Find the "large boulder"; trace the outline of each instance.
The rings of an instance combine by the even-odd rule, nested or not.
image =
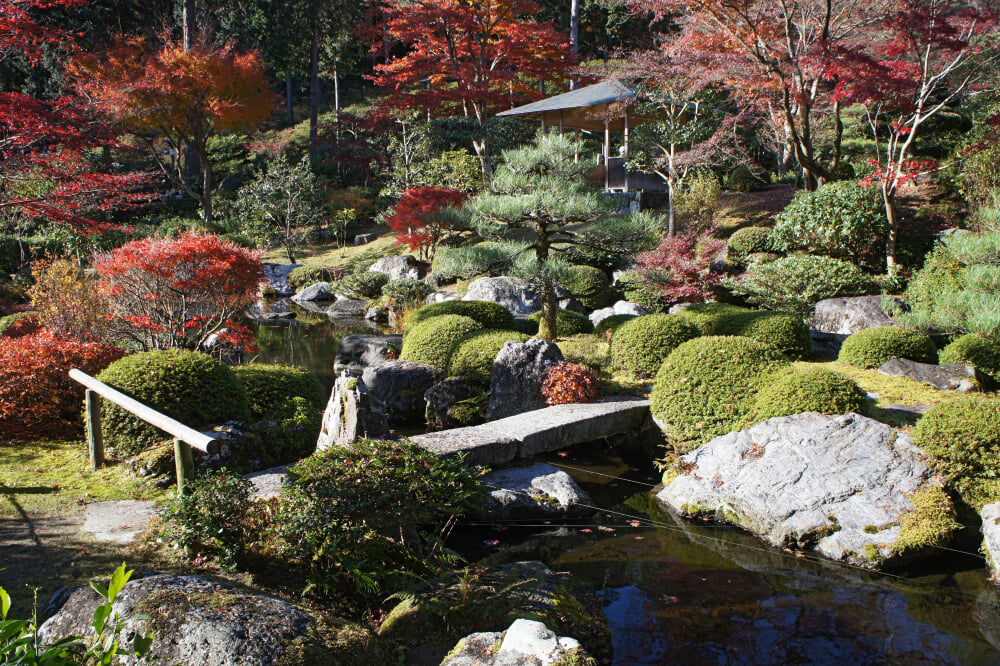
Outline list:
[[[425,420],[429,424],[446,429],[472,425],[475,421],[481,421],[483,417],[478,406],[469,401],[479,396],[479,391],[464,378],[460,377],[446,379],[431,386],[424,394],[425,406]]]
[[[372,400],[364,384],[345,370],[335,383],[323,416],[321,430],[317,443],[317,450],[324,450],[332,446],[345,447],[359,437],[376,439],[388,436],[389,430],[386,416],[381,410],[377,402]]]
[[[281,663],[304,663],[288,660],[292,655],[309,650],[307,646],[317,629],[318,621],[307,612],[285,601],[194,575],[152,575],[127,582],[115,600],[114,611],[127,621],[126,635],[132,627],[154,635],[151,651],[159,663],[193,666],[263,666]],[[43,643],[50,643],[69,635],[91,636],[95,609],[104,601],[91,587],[80,587],[69,593],[58,612],[42,625],[38,636]],[[372,637],[365,636],[349,650],[340,654],[341,661],[327,663],[366,663],[355,659],[368,651],[367,659],[378,659],[381,654],[376,650],[370,652]],[[115,664],[139,664],[133,655],[116,659]],[[149,620],[128,620],[137,615],[149,615]],[[127,647],[131,642],[123,635],[120,643]],[[327,658],[337,658],[336,654],[328,653]],[[321,649],[311,654],[323,654]]]
[[[539,517],[560,518],[593,514],[592,500],[566,472],[545,463],[536,463],[527,467],[512,467],[488,474],[481,480],[489,491],[483,500],[477,512],[482,518],[496,519]]]
[[[334,366],[335,372],[340,373],[347,370],[356,375],[360,375],[367,367],[390,359],[390,351],[394,350],[398,351],[402,344],[402,335],[351,334],[343,337],[338,345]]]
[[[370,266],[369,271],[382,273],[388,275],[390,280],[411,279],[420,279],[421,272],[420,267],[414,258],[410,255],[402,255],[400,256],[391,256],[378,259],[375,263]]]
[[[487,420],[493,420],[546,407],[546,402],[539,389],[545,373],[550,366],[564,360],[561,350],[552,342],[535,338],[523,343],[507,342],[498,354],[494,362],[490,388],[490,400],[487,415]]]
[[[326,311],[327,316],[334,319],[345,318],[364,318],[367,312],[368,306],[368,302],[363,299],[355,299],[342,296],[337,296],[337,300],[332,303]]]
[[[541,298],[537,293],[525,285],[507,277],[484,277],[474,281],[469,285],[463,300],[477,300],[493,302],[502,305],[515,315],[520,314],[524,315],[533,313],[541,309]]]
[[[262,293],[271,296],[290,296],[295,294],[295,289],[288,284],[288,277],[292,270],[301,266],[301,264],[293,264],[283,265],[266,263],[262,265],[263,272]]]
[[[534,666],[573,665],[584,666],[597,663],[586,652],[577,640],[569,637],[559,637],[543,623],[522,618],[514,621],[505,632],[481,632],[472,634],[462,639],[446,657],[440,666]]]
[[[739,525],[779,547],[816,550],[828,558],[872,569],[905,554],[894,546],[912,537],[901,538],[901,519],[916,508],[910,499],[916,492],[932,489],[931,473],[908,436],[876,421],[856,414],[832,417],[810,412],[763,422],[746,430],[721,436],[681,458],[679,468],[685,470],[656,496],[663,504],[685,516],[709,517]]]
[[[854,333],[867,328],[898,325],[881,308],[881,295],[844,298],[825,299],[816,303],[811,322],[811,328],[818,339],[842,340]]]
[[[433,304],[443,302],[461,300],[461,295],[453,291],[437,291],[427,296],[425,300],[425,304]]]
[[[425,410],[424,394],[436,381],[440,372],[437,368],[424,364],[411,361],[395,360],[387,360],[365,367],[360,380],[366,387],[370,398],[375,402],[390,424],[397,424],[423,418]]]
[[[590,321],[596,326],[602,321],[610,316],[619,315],[630,315],[639,316],[647,314],[646,310],[639,305],[628,301],[620,300],[613,305],[593,311],[589,316]]]
[[[878,372],[883,375],[893,377],[906,377],[929,385],[941,390],[953,390],[961,392],[971,392],[981,390],[984,378],[978,374],[976,368],[970,365],[954,364],[937,365],[916,362],[908,359],[896,358],[888,361],[878,368]]]
[[[330,282],[317,282],[304,288],[293,296],[292,300],[297,302],[320,301],[332,300],[334,297],[330,290]]]

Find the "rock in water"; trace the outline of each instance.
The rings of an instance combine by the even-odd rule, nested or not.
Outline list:
[[[537,293],[522,284],[507,277],[484,277],[476,280],[469,284],[464,300],[479,300],[493,302],[502,305],[515,315],[522,314],[530,314],[541,309],[541,298]]]
[[[378,408],[386,417],[390,424],[397,424],[423,418],[425,410],[424,394],[435,383],[440,371],[432,366],[411,361],[395,360],[387,360],[366,367],[362,374],[361,380],[367,388],[370,398],[376,402]]]
[[[330,286],[330,282],[318,282],[304,288],[293,296],[292,300],[297,302],[312,301],[321,301],[332,300],[334,297],[329,290]]]
[[[376,438],[387,436],[389,432],[386,416],[375,405],[363,383],[345,371],[337,380],[333,388],[323,416],[321,431],[317,443],[317,450],[324,450],[332,446],[345,447],[359,437]]]
[[[956,364],[934,365],[898,358],[891,359],[877,369],[880,374],[893,377],[906,377],[929,385],[941,390],[953,390],[961,392],[971,392],[981,390],[983,378],[977,374],[976,368],[970,365]]]
[[[577,640],[569,637],[559,637],[544,624],[535,620],[517,619],[503,632],[484,632],[472,634],[461,640],[440,666],[545,666],[578,664],[582,666],[596,663],[585,651]]]
[[[592,500],[565,471],[544,463],[537,463],[527,467],[513,467],[490,473],[481,480],[490,493],[484,499],[478,512],[484,517],[494,519],[525,517],[566,517],[592,514]]]
[[[411,279],[420,279],[420,268],[411,255],[403,255],[401,256],[391,256],[378,259],[369,269],[369,271],[382,273],[388,275],[390,280]]]
[[[984,539],[983,550],[986,555],[988,564],[994,576],[1000,575],[1000,503],[995,503],[984,506],[981,511],[982,529]]]
[[[739,525],[777,546],[801,549],[813,548],[828,558],[874,569],[896,554],[893,547],[899,537],[901,517],[915,508],[908,497],[929,485],[931,473],[908,436],[874,420],[855,414],[833,417],[812,412],[768,420],[749,429],[720,436],[680,459],[684,471],[656,496],[671,509],[687,516],[704,516]]]
[[[546,402],[539,389],[547,368],[563,359],[562,351],[554,343],[535,338],[523,343],[507,342],[498,354],[493,367],[490,389],[490,398],[487,419],[493,420],[546,407]]]
[[[388,360],[390,350],[398,350],[402,343],[402,335],[351,334],[342,338],[338,346],[334,366],[334,370],[338,373],[348,370],[357,375],[361,374],[366,367]]]

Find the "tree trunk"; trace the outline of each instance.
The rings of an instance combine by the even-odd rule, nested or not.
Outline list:
[[[196,6],[195,0],[184,0],[182,7],[182,32],[183,48],[185,52],[190,50],[193,46],[196,32],[195,18]]]
[[[339,77],[339,63],[336,59],[333,64],[334,90],[334,106],[336,122],[336,136],[335,138],[337,146],[339,147],[341,135],[341,107],[340,100]]]
[[[212,193],[213,182],[211,165],[209,159],[201,159],[202,186],[203,221],[206,226],[210,225],[213,219],[212,200],[213,191]],[[194,155],[197,159],[197,154]]]
[[[554,285],[550,279],[544,278],[542,281],[542,315],[539,325],[538,337],[542,339],[551,341],[555,339],[557,335],[557,315],[558,303],[555,291]]]
[[[893,201],[894,196],[883,187],[883,197],[888,225],[888,229],[886,245],[886,265],[887,273],[892,273],[898,268],[897,259],[897,246],[899,231],[899,224],[898,215]]]
[[[293,85],[291,69],[289,67],[286,71],[285,82],[286,86],[286,103],[287,121],[289,126],[295,125],[294,124],[293,93]]]
[[[318,40],[319,26],[318,21],[314,16],[311,25],[310,87],[310,125],[309,138],[310,142],[309,151],[311,157],[315,154],[315,148],[318,132],[318,117],[321,93],[320,87],[318,63],[319,57]]]
[[[675,208],[674,185],[672,178],[668,178],[666,183],[668,188],[668,219],[667,236],[673,236],[675,231]]]

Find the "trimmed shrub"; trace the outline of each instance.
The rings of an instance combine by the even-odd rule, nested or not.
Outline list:
[[[865,329],[851,335],[843,342],[838,359],[841,363],[862,368],[878,368],[892,358],[903,358],[923,363],[937,363],[937,351],[931,339],[925,334],[893,326],[884,326]]]
[[[615,330],[610,343],[610,361],[615,368],[626,370],[636,377],[653,377],[665,358],[682,343],[697,337],[702,333],[695,324],[677,315],[661,314],[651,314],[634,318],[624,323]]]
[[[792,255],[768,263],[752,265],[739,279],[723,278],[722,283],[735,293],[744,296],[748,301],[768,309],[792,312],[803,317],[809,317],[816,301],[842,296],[855,296],[873,293],[876,289],[873,279],[853,264],[828,257],[809,255]]]
[[[748,415],[762,379],[788,362],[771,348],[753,339],[742,337],[707,336],[693,339],[682,344],[669,355],[657,373],[651,397],[651,410],[671,445],[678,451],[688,451],[717,436],[737,430]]]
[[[567,310],[558,309],[556,313],[557,323],[556,337],[568,337],[583,333],[593,333],[593,325],[587,317],[579,313]],[[537,333],[542,317],[542,310],[531,314],[528,318],[528,332],[533,335]]]
[[[399,358],[403,360],[407,360],[424,363],[439,368],[447,368],[452,351],[459,340],[470,333],[482,329],[482,325],[469,317],[453,314],[429,318],[409,328],[403,343]]]
[[[571,403],[588,402],[597,398],[600,391],[599,382],[590,368],[565,361],[561,361],[548,368],[542,382],[541,391],[548,405],[554,405]]]
[[[702,335],[720,335],[717,330],[720,323],[733,316],[741,316],[753,311],[746,308],[724,303],[713,302],[689,305],[679,312],[679,316],[695,324],[701,331]]]
[[[430,318],[445,315],[461,315],[472,319],[480,324],[482,328],[512,330],[517,330],[515,319],[512,313],[500,304],[486,301],[448,301],[427,305],[415,311],[407,320],[407,332],[418,324]]]
[[[296,461],[313,452],[322,426],[323,409],[315,406],[313,402],[301,396],[291,396],[279,401],[263,412],[261,418],[252,428],[249,435],[256,438],[258,455],[269,465],[277,465]]]
[[[773,250],[771,239],[771,230],[766,227],[745,227],[734,232],[727,241],[727,253],[729,258],[739,263],[745,263],[750,254],[759,253],[767,253]]]
[[[382,295],[392,300],[394,303],[403,305],[420,302],[424,301],[429,295],[435,291],[433,287],[420,280],[409,278],[395,280],[391,280],[384,285],[381,290]]]
[[[607,337],[614,333],[621,325],[630,320],[636,318],[636,315],[628,314],[616,314],[602,319],[594,328],[594,335],[601,337]]]
[[[473,332],[460,339],[455,345],[448,361],[447,372],[448,377],[464,377],[475,382],[489,384],[492,376],[493,364],[499,352],[508,341],[523,343],[529,339],[528,335],[507,330],[497,330],[487,329]]]
[[[796,368],[787,368],[767,378],[755,397],[745,427],[773,418],[808,412],[817,412],[834,415],[839,415],[851,412],[861,413],[865,409],[866,393],[854,381],[840,374],[821,368],[811,368],[803,370]]]
[[[333,283],[342,278],[342,273],[336,268],[320,266],[300,266],[290,271],[287,280],[289,285],[297,291],[306,286],[319,282],[328,282]]]
[[[0,430],[5,438],[73,435],[82,431],[81,415],[84,388],[68,377],[68,370],[77,368],[93,376],[124,355],[124,351],[111,346],[54,335],[46,330],[14,338],[0,336]]]
[[[122,358],[106,368],[97,378],[141,402],[195,429],[208,428],[232,419],[246,420],[249,415],[246,396],[242,385],[230,368],[210,356],[201,353],[175,349],[146,352]],[[102,414],[102,435],[110,455],[121,457],[135,454],[152,444],[167,437],[164,433],[114,405],[106,404]]]
[[[1000,383],[1000,346],[995,342],[974,334],[966,334],[956,338],[939,352],[939,364],[945,364],[960,363],[972,365]]]
[[[571,293],[572,297],[578,299],[582,304],[591,309],[597,309],[605,306],[610,299],[611,291],[610,281],[604,271],[591,266],[581,265],[575,265],[570,267],[567,277],[560,280],[560,284]]]
[[[371,300],[379,298],[382,293],[382,289],[389,281],[389,276],[380,272],[364,270],[347,276],[331,285],[331,289],[338,294],[350,298]]]
[[[244,389],[251,418],[259,420],[271,412],[285,400],[295,397],[301,397],[315,409],[322,410],[326,403],[325,389],[316,377],[306,371],[288,366],[260,364],[254,364],[233,366],[232,370]]]
[[[725,189],[744,193],[751,192],[758,190],[765,186],[765,182],[756,177],[749,168],[744,165],[739,165],[729,172],[726,177],[725,184]]]
[[[741,314],[735,314],[720,318],[715,327],[715,335],[737,335],[749,337],[768,345],[793,360],[800,360],[809,356],[811,349],[811,340],[809,328],[799,316],[788,313],[769,311],[751,311]]]
[[[615,283],[615,287],[624,297],[627,301],[638,305],[647,311],[653,313],[663,311],[667,305],[666,297],[654,288],[639,271],[631,270],[621,274]]]
[[[933,458],[935,468],[945,476],[951,484],[957,488],[968,503],[978,509],[984,504],[996,500],[996,471],[1000,466],[1000,398],[994,396],[968,395],[934,407],[919,420],[913,432],[913,443]]]

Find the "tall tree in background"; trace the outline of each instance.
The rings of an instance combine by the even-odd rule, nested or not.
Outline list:
[[[666,42],[675,54],[686,54],[689,67],[698,67],[720,73],[730,89],[754,104],[768,120],[776,125],[785,139],[786,152],[781,161],[787,163],[793,159],[803,170],[807,187],[812,189],[830,179],[840,160],[841,107],[833,96],[823,56],[831,44],[837,44],[877,21],[893,2],[887,0],[628,0],[632,10],[660,18],[674,14],[682,30],[674,36],[666,36]],[[821,159],[815,140],[817,120],[822,115],[832,116],[834,131],[833,149],[828,160]]]
[[[477,119],[482,136],[473,143],[486,175],[492,170],[484,124],[496,109],[539,96],[539,82],[565,80],[574,62],[566,37],[551,23],[541,23],[530,18],[538,13],[540,7],[530,0],[390,0],[385,9],[384,30],[371,50],[387,53],[392,46],[399,45],[407,52],[375,66],[374,82],[390,92],[386,104],[436,111],[458,112]]]
[[[115,120],[121,127],[144,141],[168,178],[201,203],[205,224],[212,222],[212,169],[208,153],[208,139],[221,132],[250,130],[269,116],[273,106],[273,97],[268,88],[259,57],[255,52],[240,54],[231,48],[197,44],[186,51],[181,43],[167,41],[161,46],[153,46],[145,40],[131,39],[119,43],[105,53],[78,57],[72,65],[77,90],[90,99],[92,105]],[[198,155],[201,173],[201,189],[186,180],[182,149],[186,144]],[[167,142],[168,150],[164,151],[156,144],[160,138]]]
[[[830,46],[827,74],[837,82],[835,99],[862,104],[876,148],[875,173],[868,180],[880,185],[889,226],[886,250],[886,263],[889,271],[896,267],[900,225],[895,203],[898,189],[921,175],[937,168],[933,161],[913,159],[915,142],[926,122],[962,98],[982,91],[985,82],[992,91],[1000,81],[997,70],[1000,57],[1000,2],[992,0],[898,0],[891,11],[862,35]]]

